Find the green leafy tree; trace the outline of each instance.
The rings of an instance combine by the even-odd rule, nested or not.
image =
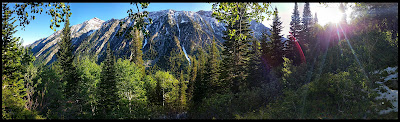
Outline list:
[[[156,91],[158,86],[160,89],[158,94],[160,98],[159,99],[161,98],[160,102],[164,109],[167,113],[173,112],[177,112],[180,106],[179,107],[179,103],[176,102],[179,101],[179,81],[172,75],[168,72],[161,71],[157,71],[154,76],[154,78],[157,82]]]
[[[71,16],[72,13],[70,11],[70,6],[62,2],[51,2],[47,3],[39,2],[26,2],[24,3],[17,3],[12,7],[15,9],[11,10],[12,15],[13,13],[18,18],[19,22],[19,26],[23,27],[20,29],[24,29],[33,19],[34,21],[36,17],[35,13],[43,14],[42,13],[44,10],[45,14],[52,16],[51,20],[50,29],[56,31],[56,28],[53,27],[60,27],[60,23],[65,22],[67,21],[66,16]],[[3,5],[7,6],[8,4],[9,3],[5,3],[1,5]],[[29,8],[31,9],[26,9]]]
[[[28,13],[40,13],[44,10],[42,9],[52,5],[56,8],[49,9],[45,12],[53,17],[50,28],[53,29],[53,25],[59,26],[58,22],[64,21],[64,15],[66,14],[71,15],[69,7],[62,3],[45,4],[43,3],[15,3],[14,6],[6,2],[2,3],[2,89],[2,119],[39,119],[40,117],[33,109],[37,107],[37,104],[32,102],[35,99],[36,85],[39,84],[34,82],[35,68],[31,63],[34,59],[27,49],[22,48],[18,38],[11,36],[16,32],[14,23],[18,21],[23,30],[35,17]],[[29,12],[25,9],[29,7],[31,8]],[[53,21],[53,20],[57,20],[57,22]],[[25,97],[28,100],[24,100]]]
[[[36,68],[33,64],[34,59],[35,60],[34,56],[32,55],[31,48],[23,48],[22,64],[25,69],[24,80],[26,91],[26,100],[27,100],[25,105],[28,110],[33,110],[38,106],[37,101],[35,103],[33,96],[35,94],[36,90],[37,83],[34,82],[34,80],[37,76],[37,66]]]
[[[143,118],[143,119],[147,117],[147,98],[146,94],[147,94],[144,86],[144,82],[142,78],[142,71],[138,65],[134,63],[127,60],[118,59],[118,60],[115,65],[116,77],[116,83],[117,93],[119,100],[119,105],[118,118]]]
[[[149,101],[149,104],[155,104],[157,99],[156,91],[157,81],[151,76],[153,75],[147,75],[143,78],[144,84],[144,88],[146,91],[147,100]]]
[[[96,62],[86,57],[84,59],[80,61],[78,67],[77,65],[77,69],[79,72],[81,80],[79,88],[80,95],[82,102],[82,118],[90,118],[94,116],[95,115],[96,107],[96,102],[98,98],[96,97],[96,93],[97,87],[96,87],[100,81],[101,68],[100,65],[96,64]]]

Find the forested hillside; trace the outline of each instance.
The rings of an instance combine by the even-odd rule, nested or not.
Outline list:
[[[309,3],[305,3],[303,11],[299,11],[298,3],[294,3],[294,8],[291,17],[289,36],[284,37],[282,19],[277,8],[272,8],[270,3],[213,3],[211,11],[201,11],[195,12],[166,10],[154,12],[145,11],[152,3],[131,3],[132,9],[127,11],[128,17],[120,20],[116,19],[105,21],[95,18],[71,27],[70,20],[74,15],[70,11],[69,3],[2,3],[2,119],[398,119],[398,3],[341,3],[339,9],[341,19],[336,24],[332,22],[322,26],[318,23],[317,14],[310,9]],[[33,13],[49,14],[52,18],[50,28],[63,27],[52,35],[37,41],[25,48],[21,44],[20,38],[15,36],[17,26],[29,26],[30,21],[35,21]],[[272,19],[271,28],[267,28],[261,22],[265,19]],[[353,11],[350,15],[346,15],[346,11],[351,7]],[[351,16],[351,20],[347,21],[345,16]]]

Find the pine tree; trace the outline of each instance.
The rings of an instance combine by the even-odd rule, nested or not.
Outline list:
[[[258,22],[263,21],[264,17],[262,13],[266,12],[268,16],[272,14],[272,12],[268,10],[270,3],[264,3],[261,5],[258,3],[247,3],[225,2],[213,4],[213,12],[212,16],[226,24],[226,31],[223,31],[224,35],[223,39],[226,40],[223,45],[224,49],[222,53],[222,62],[220,78],[222,81],[224,89],[229,89],[229,91],[233,93],[237,93],[247,87],[242,83],[245,82],[248,72],[247,74],[248,63],[249,57],[248,52],[250,48],[251,32],[249,28],[249,23],[252,19]]]
[[[263,81],[264,80],[263,73],[262,75],[263,69],[261,59],[261,53],[260,44],[257,40],[253,40],[252,44],[252,48],[250,56],[249,67],[248,69],[249,75],[247,78],[248,88],[250,89],[254,87],[259,87]]]
[[[197,63],[197,74],[195,78],[195,81],[193,85],[193,90],[192,99],[195,104],[197,104],[201,103],[201,100],[205,97],[206,93],[207,85],[204,81],[205,77],[207,77],[205,74],[206,55],[203,49],[202,48],[198,48],[199,53]]]
[[[197,67],[198,63],[196,59],[197,58],[189,58],[191,59],[191,63],[190,68],[187,69],[190,69],[189,74],[189,80],[187,93],[187,97],[190,102],[193,96],[194,86],[196,81],[197,73]]]
[[[118,98],[116,86],[116,77],[114,63],[115,65],[114,57],[112,52],[110,48],[110,43],[107,44],[106,55],[106,60],[105,58],[103,65],[102,63],[102,68],[99,85],[98,92],[98,108],[97,106],[98,113],[98,117],[103,118],[109,118],[113,117],[113,112],[116,108],[118,104]]]
[[[282,39],[282,35],[280,34],[282,30],[282,21],[280,21],[280,17],[276,14],[273,19],[273,24],[270,26],[272,26],[271,33],[271,42],[269,48],[270,46],[271,53],[270,51],[272,57],[271,57],[269,62],[272,67],[276,67],[280,66],[283,62],[283,44],[281,40]],[[278,13],[278,11],[276,7],[275,9],[275,13]]]
[[[219,75],[220,77],[219,68],[219,57],[220,57],[218,49],[216,46],[216,44],[215,40],[213,40],[210,49],[210,54],[209,52],[208,60],[205,66],[206,76],[204,80],[209,86],[209,90],[206,91],[210,92],[208,94],[214,93],[221,87],[221,83],[219,81]]]
[[[62,32],[62,36],[61,40],[58,45],[59,47],[57,54],[58,63],[61,67],[62,81],[67,83],[64,91],[67,98],[71,100],[75,101],[77,93],[78,87],[79,77],[78,77],[76,68],[73,63],[75,56],[73,53],[72,41],[71,38],[69,22],[69,18],[67,15],[67,19],[65,23],[65,26]]]
[[[185,110],[186,108],[187,102],[186,104],[187,100],[187,93],[186,91],[188,87],[187,86],[186,81],[184,77],[183,70],[180,71],[179,84],[179,89],[178,93],[179,95],[178,99],[179,97],[178,101],[179,99],[178,103],[180,104],[179,106],[180,110],[179,110],[180,112]]]
[[[310,45],[312,39],[311,38],[312,34],[311,34],[313,23],[312,15],[311,13],[310,6],[308,2],[306,2],[304,6],[303,12],[302,25],[302,29],[300,33],[301,36],[297,37],[296,37],[299,41],[299,43],[301,47],[305,53],[306,57],[309,55],[311,46]]]
[[[131,47],[130,45],[131,50],[130,61],[133,62],[138,65],[140,69],[141,67],[143,77],[145,73],[144,65],[143,67],[144,63],[144,62],[142,58],[143,54],[142,49],[142,41],[143,39],[141,35],[141,30],[140,32],[137,28],[133,29],[133,37],[131,41]]]
[[[294,35],[292,36],[298,37],[299,35],[300,30],[301,32],[301,25],[300,25],[301,23],[300,16],[299,14],[297,2],[295,2],[294,10],[291,17],[290,28],[290,32]]]
[[[284,48],[284,57],[288,58],[288,59],[292,60],[293,65],[297,65],[296,66],[300,65],[301,61],[300,52],[298,52],[302,49],[298,49],[296,45],[296,43],[298,43],[293,36],[288,36],[288,40],[286,40]]]
[[[227,30],[228,31],[224,31],[224,35],[223,39],[225,39],[224,46],[224,51],[222,52],[223,56],[222,74],[223,78],[222,80],[229,86],[226,87],[230,88],[231,92],[235,93],[239,92],[241,88],[246,88],[242,85],[248,75],[247,70],[247,65],[249,58],[248,52],[250,47],[249,41],[251,40],[251,31],[249,28],[250,26],[248,18],[249,17],[244,8],[240,8],[238,16],[242,19],[237,20],[235,24],[226,26]],[[235,31],[235,35],[241,35],[246,38],[237,37],[231,38],[229,35],[229,31]]]
[[[13,119],[17,117],[23,111],[26,100],[22,99],[25,97],[24,93],[26,90],[24,87],[24,83],[23,79],[24,77],[24,73],[23,68],[21,63],[22,59],[22,50],[20,47],[19,38],[12,36],[16,32],[14,24],[16,21],[11,16],[12,12],[6,4],[2,4],[2,119]],[[24,118],[18,118],[21,119],[26,119]]]
[[[303,27],[303,29],[307,29],[311,26],[313,25],[313,19],[312,14],[310,9],[310,5],[307,1],[304,6],[303,13],[302,21]]]

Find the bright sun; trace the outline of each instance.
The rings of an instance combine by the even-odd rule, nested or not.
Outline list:
[[[316,13],[317,11],[318,21],[320,25],[324,25],[328,23],[337,23],[341,20],[342,16],[342,14],[339,10],[337,5],[330,5],[327,7],[321,7],[317,8]]]
[[[337,23],[339,22],[342,16],[340,12],[337,10],[339,9],[333,10],[333,8],[331,9],[327,9],[320,12],[328,15],[327,16],[326,18],[328,22]]]

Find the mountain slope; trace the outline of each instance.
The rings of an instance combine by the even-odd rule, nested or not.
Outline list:
[[[195,55],[196,48],[200,47],[204,47],[212,42],[212,38],[216,40],[217,44],[220,48],[224,40],[222,38],[224,29],[226,30],[223,23],[218,22],[215,18],[211,16],[212,12],[210,11],[200,11],[196,12],[186,11],[177,11],[169,9],[170,10],[164,10],[152,12],[149,13],[149,18],[153,19],[153,23],[147,26],[150,33],[150,38],[143,41],[143,47],[144,59],[151,61],[148,63],[155,64],[161,57],[169,55],[171,49],[178,49],[185,54],[186,59],[190,60],[188,55]],[[130,54],[129,47],[131,44],[131,39],[123,38],[126,33],[131,33],[127,31],[123,32],[123,36],[116,36],[117,33],[123,31],[118,22],[125,22],[122,27],[132,26],[133,22],[127,17],[120,19],[113,19],[105,21],[95,18],[92,19],[71,27],[71,32],[75,55],[79,55],[82,54],[97,58],[99,63],[104,59],[105,45],[109,42],[111,43],[111,47],[117,57],[128,57]],[[44,63],[49,64],[56,60],[55,54],[58,50],[57,42],[59,42],[62,29],[47,37],[36,41],[28,46],[32,47],[32,51],[37,59],[39,59],[37,63],[46,62]],[[252,21],[250,27],[253,31],[255,37],[259,39],[262,37],[262,33],[270,34],[269,29],[262,24]],[[153,49],[157,54],[149,54]]]

